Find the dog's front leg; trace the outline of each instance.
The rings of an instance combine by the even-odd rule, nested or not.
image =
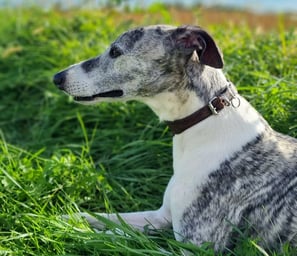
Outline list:
[[[165,228],[171,225],[171,218],[170,211],[163,206],[159,209],[154,211],[131,212],[131,213],[108,214],[104,213],[95,213],[93,216],[87,213],[83,212],[77,214],[80,216],[85,218],[91,227],[101,230],[105,229],[105,224],[95,217],[99,216],[107,219],[115,223],[120,224],[122,220],[133,227],[143,232],[146,229],[160,229]]]
[[[166,189],[163,200],[163,205],[157,210],[126,213],[113,214],[101,213],[96,213],[93,215],[83,212],[75,214],[81,217],[83,217],[87,220],[91,227],[101,230],[105,229],[105,225],[104,222],[99,220],[102,217],[107,219],[118,224],[120,224],[122,220],[128,224],[141,231],[148,229],[154,230],[155,229],[160,229],[165,228],[171,226],[172,222],[172,217],[171,215],[169,195],[170,194],[172,178]],[[67,215],[66,218],[70,218]],[[96,218],[97,215],[99,218]]]

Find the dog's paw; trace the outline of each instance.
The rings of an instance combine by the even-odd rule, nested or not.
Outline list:
[[[105,229],[105,224],[101,222],[95,217],[87,213],[83,212],[79,213],[75,213],[70,215],[62,215],[61,218],[67,221],[72,220],[76,222],[82,221],[80,220],[83,219],[87,221],[91,228],[93,228],[96,232],[101,230],[101,231]]]
[[[114,227],[111,229],[107,229],[106,231],[106,225],[95,217],[87,213],[83,212],[79,213],[75,213],[70,215],[61,215],[61,218],[67,221],[77,222],[77,223],[83,220],[86,220],[90,226],[93,231],[100,234],[103,234],[115,236],[121,236],[130,237],[130,235],[128,234],[120,228],[118,227]],[[100,218],[106,218],[106,214],[99,214],[101,215],[96,215]]]

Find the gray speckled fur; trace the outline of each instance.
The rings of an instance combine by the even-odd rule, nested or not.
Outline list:
[[[182,220],[182,235],[185,241],[190,240],[196,244],[200,244],[207,241],[213,241],[216,250],[221,250],[231,246],[238,233],[234,231],[234,227],[240,228],[249,236],[260,239],[260,244],[267,248],[274,248],[287,241],[296,244],[297,224],[297,139],[277,133],[267,126],[266,131],[255,139],[246,145],[229,159],[220,164],[220,168],[212,173],[204,184],[197,189],[198,196],[184,212]]]

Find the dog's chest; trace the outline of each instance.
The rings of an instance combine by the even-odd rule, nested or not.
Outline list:
[[[168,189],[173,226],[174,230],[181,230],[180,221],[182,218],[185,211],[195,199],[199,196],[201,185],[205,183],[210,173],[218,168],[226,152],[220,153],[218,148],[213,148],[213,145],[204,145],[204,147],[195,147],[195,142],[194,140],[187,143],[187,148],[183,148],[181,143],[173,149],[174,169],[174,174],[169,185]],[[218,155],[217,159],[213,157],[213,153]],[[213,149],[209,151],[208,147]],[[193,147],[191,147],[191,143],[193,143]]]

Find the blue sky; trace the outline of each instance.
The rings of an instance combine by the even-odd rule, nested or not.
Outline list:
[[[172,3],[181,3],[189,6],[192,4],[202,3],[207,6],[218,5],[235,7],[246,8],[258,12],[268,11],[277,12],[282,12],[289,11],[297,13],[297,0],[235,0],[166,0],[160,1],[157,2]],[[0,6],[6,5],[10,5],[33,4],[40,4],[49,7],[53,3],[59,2],[66,6],[76,5],[82,2],[82,0],[0,0]],[[145,6],[157,1],[155,0],[125,0],[132,5]],[[93,2],[94,4],[98,4],[103,2],[107,2],[109,0],[91,0],[88,2]]]

